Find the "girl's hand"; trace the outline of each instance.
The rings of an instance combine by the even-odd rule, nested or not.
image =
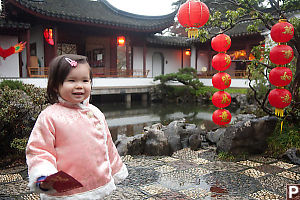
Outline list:
[[[48,190],[52,189],[52,184],[49,183],[44,181],[46,178],[46,176],[42,176],[38,178],[36,184],[36,186],[40,188],[40,189],[44,191],[48,191]]]
[[[48,191],[46,190],[51,190],[52,188],[52,184],[51,184],[47,182],[44,182],[44,181],[40,183],[39,187],[43,190]]]

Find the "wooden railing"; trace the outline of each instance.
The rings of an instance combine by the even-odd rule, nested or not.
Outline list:
[[[144,77],[144,78],[148,76],[149,70],[146,70],[144,74],[144,71],[141,69],[132,69],[134,70],[128,69],[114,69],[96,68],[92,68],[94,78],[95,77]]]
[[[147,77],[149,72],[149,70],[147,70],[146,69],[145,74],[142,69],[127,70],[125,69],[114,69],[116,70],[101,68],[92,68],[93,76],[94,77]],[[46,67],[28,67],[29,77],[41,77],[39,78],[47,77],[48,75],[48,68]]]
[[[47,77],[48,75],[48,68],[46,67],[29,67],[28,69],[29,77]]]

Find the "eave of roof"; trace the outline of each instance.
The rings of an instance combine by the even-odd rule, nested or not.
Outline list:
[[[51,20],[57,21],[61,21],[73,23],[86,23],[86,24],[99,26],[124,29],[128,30],[132,30],[146,32],[160,31],[170,26],[174,23],[174,18],[177,12],[177,10],[169,14],[160,16],[148,16],[138,15],[126,12],[118,9],[114,7],[105,0],[98,1],[82,0],[45,0],[41,1],[21,0],[6,0],[9,2],[29,13],[33,15]]]
[[[28,29],[30,28],[30,24],[26,23],[15,22],[11,21],[7,21],[3,19],[0,18],[0,28],[15,29]]]
[[[182,47],[190,47],[191,43],[189,42],[187,37],[170,36],[166,36],[152,35],[154,36],[147,37],[147,43],[152,44],[165,46]]]

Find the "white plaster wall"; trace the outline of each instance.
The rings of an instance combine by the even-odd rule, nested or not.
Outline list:
[[[143,47],[138,47],[134,46],[133,49],[133,69],[138,69],[142,70],[143,68]]]
[[[37,56],[41,63],[41,67],[44,67],[44,43],[43,34],[43,30],[42,26],[39,25],[32,28],[30,34],[30,43],[36,43],[37,51]]]
[[[19,55],[17,54],[13,54],[5,59],[5,61],[1,56],[0,59],[0,77],[19,77]],[[7,49],[12,46],[16,45],[18,43],[18,39],[17,36],[12,36],[0,35],[0,45],[3,49]]]
[[[147,48],[146,59],[146,70],[149,70],[148,77],[152,77],[152,66],[153,64],[152,57],[154,53],[162,53],[162,54],[164,58],[164,73],[167,74],[177,72],[181,67],[181,50],[177,49],[163,48]],[[143,69],[143,47],[135,47],[137,46],[133,47],[133,69]],[[184,53],[183,58],[183,67],[190,67],[190,56],[186,56]]]
[[[208,66],[209,62],[209,60],[208,55],[204,53],[198,52],[197,59],[197,70],[198,72],[202,72],[204,67],[205,69],[206,67],[207,72],[210,68],[210,66]]]

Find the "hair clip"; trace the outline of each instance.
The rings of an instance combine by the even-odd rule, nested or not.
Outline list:
[[[65,59],[72,67],[76,67],[77,66],[77,62],[69,58],[65,58]]]

